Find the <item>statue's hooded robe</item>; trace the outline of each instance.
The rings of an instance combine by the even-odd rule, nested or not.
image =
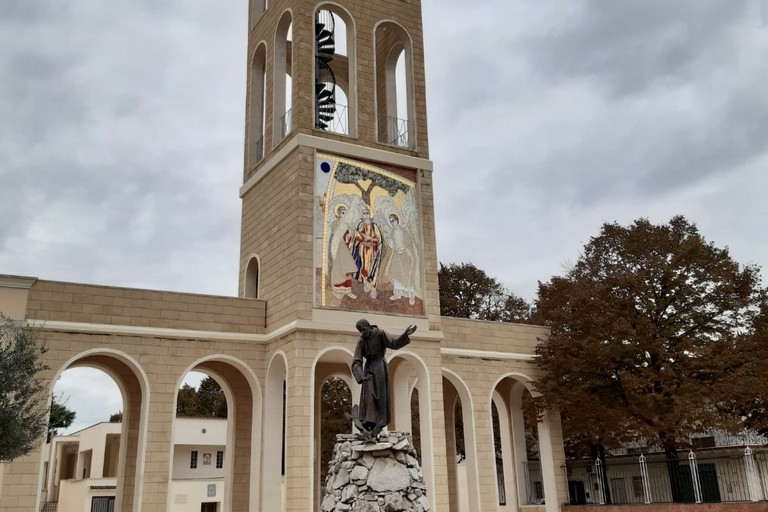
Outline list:
[[[391,336],[376,326],[371,326],[373,332],[370,336],[361,335],[358,341],[352,365],[352,372],[357,382],[362,384],[358,417],[361,422],[374,426],[378,424],[384,426],[390,422],[389,383],[388,367],[385,358],[386,348],[399,349],[410,343],[409,335],[404,334],[396,338]]]

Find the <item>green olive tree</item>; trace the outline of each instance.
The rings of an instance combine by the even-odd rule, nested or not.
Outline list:
[[[39,374],[46,368],[40,357],[45,350],[38,342],[33,329],[23,323],[14,321],[0,315],[0,461],[9,461],[27,454],[42,441],[48,426],[47,394]]]

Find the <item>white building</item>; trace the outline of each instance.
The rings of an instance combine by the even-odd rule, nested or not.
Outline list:
[[[44,451],[43,512],[112,512],[114,508],[116,484],[120,458],[126,455],[120,451],[120,439],[121,423],[97,423],[73,434],[53,438]],[[220,510],[225,487],[226,418],[176,418],[174,425],[170,503],[166,509],[170,512],[216,512]]]

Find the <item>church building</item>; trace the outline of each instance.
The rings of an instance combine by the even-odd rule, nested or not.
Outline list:
[[[116,474],[115,512],[166,512],[174,501],[170,483],[174,457],[174,421],[178,391],[187,372],[200,371],[217,379],[226,394],[228,410],[224,492],[219,511],[321,512],[321,389],[332,376],[346,381],[356,403],[360,389],[350,369],[359,334],[354,325],[361,317],[397,336],[410,324],[418,327],[408,346],[388,353],[393,417],[387,429],[414,433],[431,511],[557,511],[569,500],[559,417],[553,413],[525,423],[523,403],[529,400],[536,375],[535,347],[547,333],[544,327],[440,317],[432,183],[440,174],[429,158],[421,0],[251,0],[248,28],[248,62],[240,256],[238,296],[227,297],[49,281],[33,277],[0,275],[0,312],[35,326],[46,348],[44,379],[51,389],[64,370],[83,366],[99,368],[116,380],[124,405]],[[37,512],[45,505],[42,446],[24,458],[0,464],[0,511]]]

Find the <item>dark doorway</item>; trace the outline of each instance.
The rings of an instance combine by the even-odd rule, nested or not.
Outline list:
[[[586,498],[585,487],[584,482],[576,480],[568,480],[570,502],[571,505],[577,505],[586,504]]]
[[[92,497],[91,512],[114,512],[114,508],[115,496],[107,496],[103,497]]]
[[[701,487],[702,502],[709,503],[720,502],[721,500],[719,489],[715,464],[698,464],[699,479]],[[680,465],[681,493],[682,502],[692,503],[696,501],[691,476],[690,466],[684,465]]]
[[[203,502],[205,503],[201,503],[201,512],[218,512],[218,502]]]

